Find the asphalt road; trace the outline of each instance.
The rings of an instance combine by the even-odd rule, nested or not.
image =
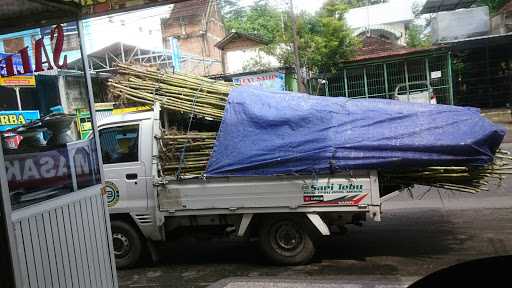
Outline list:
[[[278,267],[269,265],[259,252],[255,244],[228,241],[198,242],[187,240],[169,244],[158,250],[163,258],[159,264],[135,269],[118,271],[120,287],[205,287],[209,286],[234,288],[241,287],[402,287],[434,271],[461,262],[482,257],[511,254],[512,245],[512,214],[507,207],[495,208],[443,208],[427,207],[410,209],[397,208],[385,211],[382,223],[368,222],[362,227],[349,227],[349,233],[343,236],[325,239],[320,243],[317,257],[313,263],[305,266],[287,267]],[[507,195],[502,195],[503,199],[510,199]]]

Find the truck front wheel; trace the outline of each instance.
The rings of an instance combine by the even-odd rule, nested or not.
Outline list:
[[[284,217],[275,219],[271,219],[264,221],[260,227],[259,236],[259,241],[261,249],[266,256],[275,263],[281,265],[295,265],[306,264],[311,260],[315,253],[315,249],[314,244],[310,236],[305,229],[304,224],[300,219]]]
[[[142,250],[142,241],[140,236],[138,232],[129,224],[123,221],[115,220],[111,221],[112,239],[116,265],[119,268],[126,268],[134,266],[139,260],[141,256]]]

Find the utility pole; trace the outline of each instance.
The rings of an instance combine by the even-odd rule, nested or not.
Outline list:
[[[289,5],[291,21],[293,37],[293,51],[294,55],[295,69],[298,87],[299,92],[305,92],[305,88],[302,79],[299,54],[299,42],[298,38],[295,12],[294,14],[293,0],[289,0]]]

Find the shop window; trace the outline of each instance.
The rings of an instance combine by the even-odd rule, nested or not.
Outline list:
[[[20,39],[32,37],[38,40],[43,38],[44,47],[38,47],[47,51],[38,54],[42,59],[35,59],[35,45],[29,48],[28,60],[22,55],[14,54],[12,71],[17,75],[8,75],[7,69],[0,70],[0,91],[10,91],[0,98],[0,137],[4,157],[0,161],[6,169],[9,192],[13,209],[18,209],[71,193],[78,193],[82,190],[100,183],[100,170],[94,133],[89,129],[86,138],[79,128],[81,123],[77,110],[88,115],[90,111],[87,87],[84,73],[80,71],[72,71],[65,65],[63,49],[58,48],[55,41],[49,41],[49,34],[43,34],[44,29],[27,31],[19,33]],[[63,28],[77,23],[69,23],[65,25],[50,26],[45,30],[54,32],[55,37],[64,37],[64,43],[75,43],[76,39],[66,40],[67,34]],[[4,47],[18,51],[24,47],[16,46],[21,43],[9,43],[14,39],[4,40]],[[69,45],[68,49],[77,49],[75,55],[80,55],[79,46]],[[43,64],[39,71],[35,65],[38,61]],[[26,65],[30,65],[29,73],[19,74],[27,72]],[[82,61],[78,59],[67,59],[67,61]],[[7,56],[0,53],[0,59]],[[51,69],[53,73],[45,73]]]
[[[112,164],[130,162],[138,162],[138,157],[139,125],[131,125],[127,126],[106,128],[100,131],[100,140],[103,164]]]

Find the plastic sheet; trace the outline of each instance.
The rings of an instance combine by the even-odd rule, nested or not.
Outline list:
[[[505,130],[482,117],[476,108],[410,103],[381,99],[350,99],[339,97],[322,97],[296,93],[270,91],[252,88],[240,87],[231,91],[212,155],[206,172],[206,176],[244,176],[319,173],[351,169],[386,169],[435,166],[483,165],[492,161],[494,153],[501,143],[505,134]]]

